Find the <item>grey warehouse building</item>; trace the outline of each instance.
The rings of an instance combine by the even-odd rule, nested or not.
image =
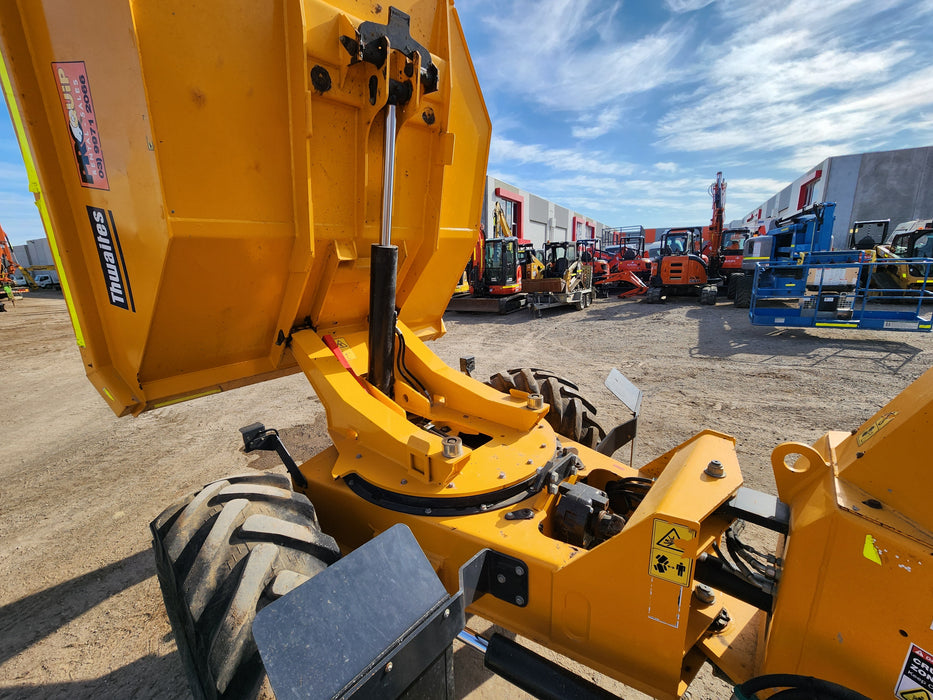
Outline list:
[[[597,237],[606,226],[602,223],[579,212],[560,205],[491,176],[487,176],[482,214],[482,221],[487,234],[493,231],[493,212],[496,201],[500,204],[513,235],[532,242],[536,248],[542,248],[545,241],[569,241]]]
[[[834,249],[846,248],[849,229],[856,220],[890,219],[891,229],[901,222],[933,217],[933,147],[916,148],[829,157],[800,177],[741,219],[733,220],[730,225],[734,227],[745,227],[765,232],[772,221],[792,215],[811,204],[828,201],[836,203],[833,242]]]

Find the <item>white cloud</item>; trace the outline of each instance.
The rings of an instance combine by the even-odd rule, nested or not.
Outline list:
[[[496,163],[537,164],[552,167],[558,172],[597,172],[607,175],[627,175],[634,171],[635,166],[630,163],[604,160],[601,156],[576,149],[564,148],[552,148],[538,144],[523,144],[513,140],[493,135],[490,147],[490,160]]]
[[[897,22],[902,24],[911,12],[914,20],[931,9],[918,9],[901,0],[880,0],[870,4],[862,0],[844,0],[820,5],[794,0],[784,6],[728,1],[723,4],[726,21],[738,23],[737,40],[729,43],[723,54],[712,48],[707,81],[697,86],[693,94],[679,93],[676,106],[657,123],[658,145],[676,151],[751,149],[761,152],[789,149],[796,154],[788,161],[796,166],[802,157],[819,163],[819,156],[866,150],[900,133],[930,134],[922,116],[933,108],[933,70],[927,53],[917,54],[905,38],[873,43],[865,41],[865,26],[880,21],[878,13],[901,4]]]
[[[677,13],[682,13],[689,12],[701,9],[715,1],[713,0],[665,0],[664,5],[671,11]]]
[[[669,82],[686,29],[678,25],[664,25],[657,32],[636,38],[611,29],[620,3],[608,5],[592,0],[515,0],[484,20],[491,35],[489,53],[474,57],[485,88],[513,91],[548,108],[568,112],[583,112],[617,101],[619,97],[646,91]],[[519,41],[515,27],[521,27]]]
[[[619,121],[621,116],[621,109],[617,107],[608,107],[598,111],[595,119],[590,119],[589,115],[585,115],[578,124],[572,128],[572,136],[583,140],[594,139],[607,133],[613,129]]]
[[[672,162],[658,162],[653,165],[655,169],[663,172],[672,173],[676,172],[678,168],[677,164]]]

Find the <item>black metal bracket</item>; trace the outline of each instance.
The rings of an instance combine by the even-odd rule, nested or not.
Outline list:
[[[596,447],[596,451],[607,456],[612,456],[616,451],[636,438],[637,420],[636,416],[612,429],[600,443]]]
[[[242,435],[244,443],[244,451],[247,453],[255,451],[272,451],[276,452],[294,481],[299,487],[308,487],[308,482],[299,469],[296,463],[282,442],[277,429],[266,429],[263,424],[257,422],[239,429]]]
[[[385,25],[369,21],[360,24],[355,38],[345,36],[341,37],[341,43],[351,56],[351,63],[365,61],[381,69],[387,60],[389,47],[401,52],[411,60],[415,51],[421,55],[421,81],[425,95],[438,90],[438,71],[433,62],[430,52],[411,37],[410,30],[410,15],[390,6],[388,20]],[[401,104],[411,97],[401,93],[395,96],[398,101],[392,103]]]
[[[460,371],[468,376],[472,376],[471,372],[475,371],[476,362],[475,361],[475,356],[470,355],[460,357]]]
[[[544,467],[540,468],[537,472],[531,489],[532,493],[537,493],[544,488],[548,489],[550,493],[556,494],[560,483],[576,473],[583,465],[576,453],[565,450],[547,462]]]
[[[789,530],[790,512],[789,506],[773,495],[757,491],[741,486],[737,491],[735,496],[717,509],[716,514],[732,519],[740,519],[782,534],[788,534]]]
[[[464,608],[487,593],[494,597],[520,607],[526,607],[528,603],[528,568],[522,560],[488,549],[483,549],[460,568],[459,577],[460,589],[464,597]]]

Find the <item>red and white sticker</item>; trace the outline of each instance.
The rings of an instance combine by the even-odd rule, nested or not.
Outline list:
[[[74,146],[74,154],[79,176],[82,186],[97,189],[109,190],[109,186],[96,113],[94,107],[87,73],[83,60],[72,62],[53,62],[52,66],[54,73],[69,135]]]
[[[911,647],[907,655],[902,672],[895,689],[895,696],[902,700],[933,700],[933,655],[911,643]]]

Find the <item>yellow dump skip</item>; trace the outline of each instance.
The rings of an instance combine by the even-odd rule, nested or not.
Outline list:
[[[298,370],[284,342],[294,328],[312,326],[322,333],[365,325],[368,312],[370,246],[380,235],[385,108],[390,80],[411,81],[415,94],[399,112],[392,239],[399,248],[398,304],[402,319],[424,339],[444,332],[440,316],[471,251],[479,221],[490,126],[456,14],[448,1],[395,3],[410,19],[410,39],[427,51],[412,58],[411,65],[433,64],[437,71],[437,88],[427,91],[405,65],[359,60],[360,24],[387,25],[391,9],[382,3],[242,0],[215,4],[53,1],[0,4],[0,45],[15,97],[9,108],[23,117],[28,148],[35,161],[86,345],[82,352],[89,377],[117,414],[131,413]]]

